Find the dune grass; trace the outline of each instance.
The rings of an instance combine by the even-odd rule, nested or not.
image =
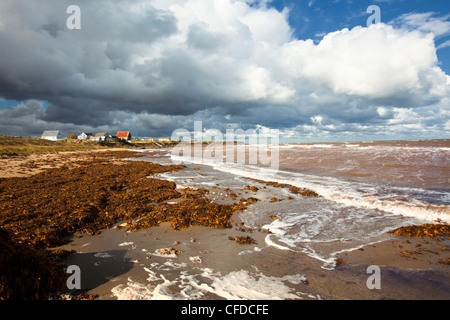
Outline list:
[[[72,139],[67,139],[55,141],[51,141],[39,138],[21,137],[12,137],[0,135],[0,156],[37,153],[71,151],[92,150],[96,149],[119,148],[126,148],[131,149],[135,148],[139,149],[146,148],[161,148],[172,147],[178,143],[174,141],[156,141],[152,142],[148,141],[138,141],[128,142],[124,141],[106,142],[84,141],[79,141]]]
[[[68,151],[90,150],[113,147],[113,146],[95,142],[69,140],[51,141],[38,138],[18,137],[14,137],[0,136],[0,155],[28,154],[33,153],[55,152]]]

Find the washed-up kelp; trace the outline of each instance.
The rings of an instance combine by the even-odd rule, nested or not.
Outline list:
[[[244,237],[245,236],[238,236],[234,237],[230,236],[229,239],[230,240],[232,240],[240,244],[254,244],[257,242],[254,239],[248,236]]]
[[[230,205],[217,204],[206,198],[200,198],[198,199],[189,199],[173,204],[161,204],[156,206],[152,206],[144,217],[135,222],[127,223],[127,228],[132,231],[155,226],[163,222],[171,222],[173,229],[177,230],[187,228],[191,226],[203,226],[215,228],[231,228],[231,217],[234,212],[242,207]]]
[[[147,162],[135,161],[125,164],[114,164],[101,158],[72,169],[64,168],[52,169],[28,178],[12,178],[0,180],[0,225],[11,233],[18,241],[44,247],[58,246],[64,243],[64,238],[76,232],[83,232],[89,234],[94,234],[118,221],[143,215],[147,212],[148,205],[182,196],[176,189],[175,183],[148,177],[153,174],[181,169],[184,166],[163,166]]]
[[[162,255],[169,255],[174,256],[181,254],[182,252],[181,250],[172,248],[161,248],[156,250],[156,253]]]
[[[33,300],[48,299],[51,292],[56,292],[62,290],[66,283],[63,266],[53,260],[47,252],[32,247],[25,244],[20,244],[13,240],[9,233],[0,228],[0,300]]]
[[[426,237],[437,238],[443,237],[448,238],[450,235],[450,225],[446,224],[423,224],[421,225],[412,225],[398,228],[394,230],[388,231],[388,233],[392,233],[398,236],[404,236],[422,238]]]
[[[283,188],[288,189],[291,193],[300,195],[305,196],[318,196],[318,195],[315,191],[305,188],[301,188],[288,184],[281,183],[269,181],[261,180],[250,178],[245,178],[262,184],[264,184],[279,188]]]

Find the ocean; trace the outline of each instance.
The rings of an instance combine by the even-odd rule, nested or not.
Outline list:
[[[200,154],[166,151],[146,150],[154,153],[148,160],[163,163],[182,163],[188,166],[187,170],[163,174],[162,178],[174,181],[180,186],[209,188],[218,187],[238,192],[248,185],[258,186],[260,192],[255,197],[292,199],[278,202],[261,201],[249,207],[239,215],[247,228],[262,228],[270,231],[265,240],[265,245],[276,247],[280,249],[302,252],[322,261],[324,269],[334,268],[335,258],[339,253],[360,248],[367,244],[380,242],[388,238],[387,231],[404,225],[439,222],[450,222],[450,140],[421,140],[417,141],[379,141],[267,145],[262,149],[256,145],[227,146],[215,156]],[[266,186],[248,178],[288,184],[315,191],[320,197],[306,197],[290,194],[289,190]],[[251,161],[251,154],[259,150],[272,155],[271,162]],[[246,155],[242,162],[233,152],[242,147]],[[267,216],[276,216],[276,220],[268,221]],[[195,167],[200,170],[191,170]]]

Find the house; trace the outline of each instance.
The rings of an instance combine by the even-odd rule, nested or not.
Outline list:
[[[81,140],[85,140],[90,139],[93,135],[92,133],[88,133],[82,132],[79,136],[78,134],[78,139]]]
[[[116,136],[118,140],[119,139],[125,140],[127,141],[131,140],[131,133],[128,131],[119,131]]]
[[[157,140],[160,141],[171,141],[171,138],[169,137],[161,137]]]
[[[56,141],[63,138],[62,137],[62,136],[60,132],[61,131],[55,130],[51,131],[44,131],[41,137],[43,139],[54,141]]]
[[[99,132],[101,133],[96,133],[92,138],[91,136],[90,140],[95,141],[110,141],[111,139],[111,135],[107,132]]]

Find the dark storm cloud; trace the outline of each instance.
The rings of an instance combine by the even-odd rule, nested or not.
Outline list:
[[[5,25],[0,34],[0,78],[0,93],[4,98],[26,99],[41,96],[50,101],[55,97],[67,96],[100,99],[117,98],[129,91],[133,84],[130,80],[133,76],[129,69],[129,58],[141,49],[142,43],[147,45],[176,32],[176,19],[155,9],[150,8],[132,16],[121,15],[120,4],[125,5],[125,1],[97,1],[93,2],[79,1],[82,11],[83,24],[82,30],[68,30],[64,24],[68,16],[65,11],[71,1],[44,1],[42,6],[29,5],[29,1],[22,1],[22,10],[18,9],[21,1],[8,1],[0,6],[13,15],[1,22]]]

